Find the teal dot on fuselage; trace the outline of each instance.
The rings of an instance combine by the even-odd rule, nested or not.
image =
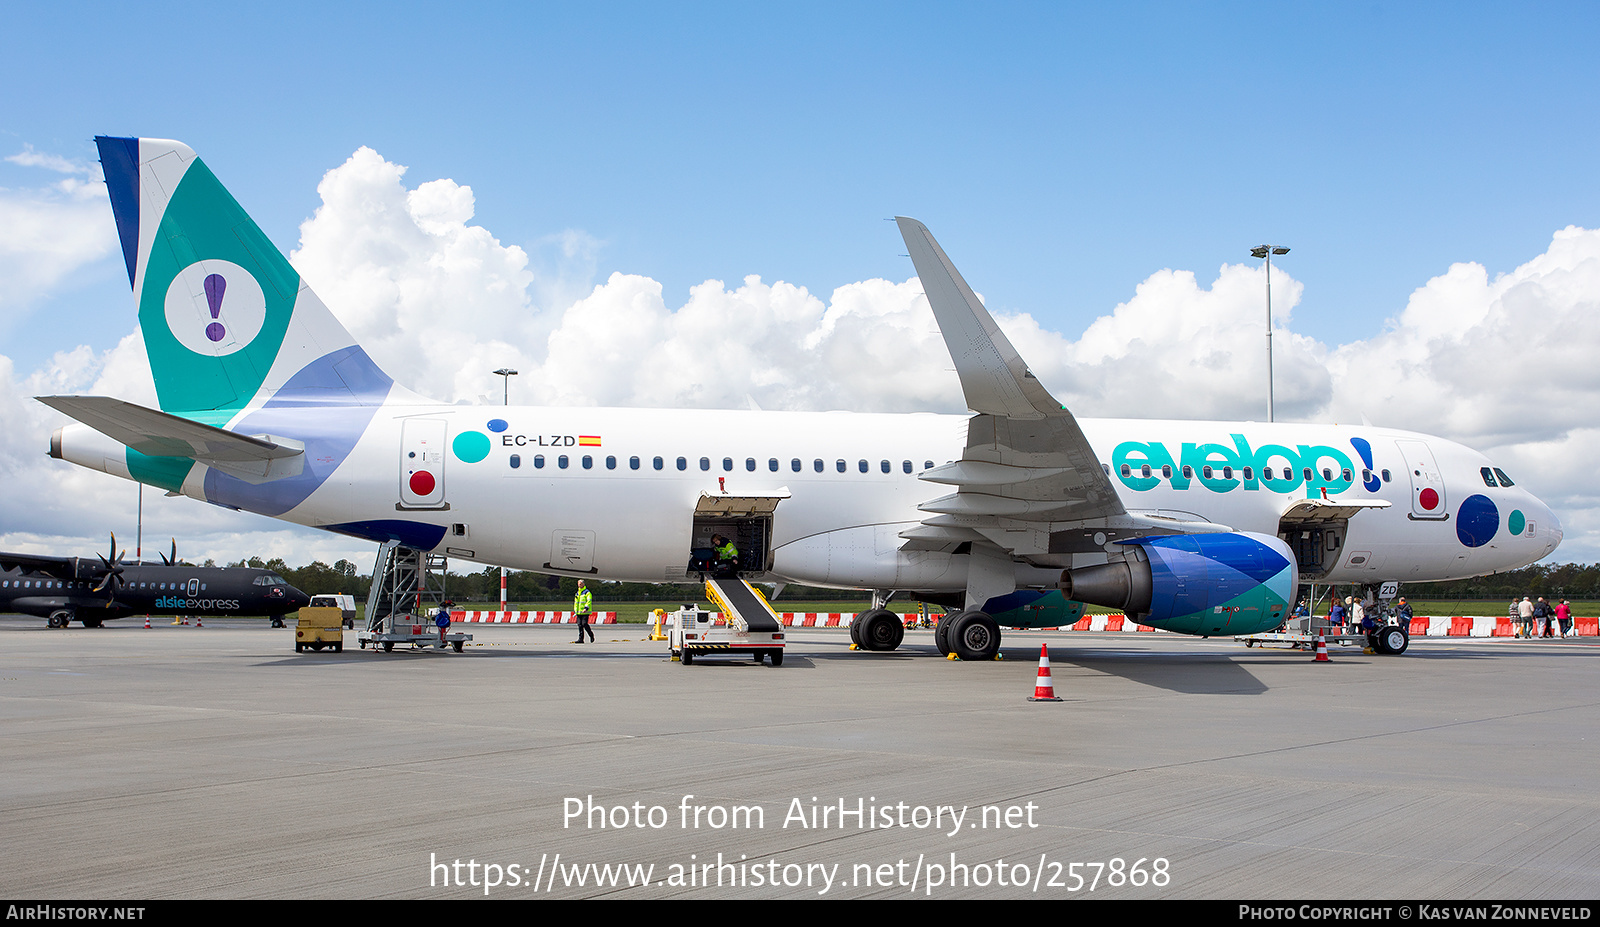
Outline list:
[[[1513,510],[1508,517],[1507,526],[1509,533],[1513,536],[1520,535],[1524,530],[1526,526],[1526,522],[1524,514],[1519,510]]]
[[[481,461],[489,454],[491,443],[487,435],[474,431],[459,433],[452,443],[452,449],[456,457],[466,463],[475,463]]]

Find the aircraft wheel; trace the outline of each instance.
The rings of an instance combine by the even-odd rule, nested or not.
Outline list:
[[[952,650],[963,660],[992,660],[999,652],[1001,635],[998,625],[992,617],[980,610],[968,610],[957,615],[950,626],[949,637]]]
[[[53,612],[48,616],[47,621],[48,627],[53,628],[64,628],[68,627],[72,618],[72,612],[66,609],[62,609]]]
[[[693,652],[686,648],[682,651],[680,661],[683,666],[689,666],[693,664],[694,659]]]
[[[894,651],[904,640],[904,628],[898,617],[886,609],[873,609],[858,618],[861,624],[860,636],[864,649],[882,652]]]
[[[1403,654],[1409,645],[1409,636],[1405,629],[1398,627],[1387,627],[1374,636],[1382,646],[1380,652],[1393,655]]]
[[[784,652],[781,650],[776,650],[771,652],[770,651],[771,664],[773,667],[777,667],[781,666],[783,662]]]
[[[102,627],[102,619],[96,618],[87,618],[82,620],[83,626],[90,628],[98,628]],[[63,628],[67,625],[63,624]],[[69,616],[69,621],[71,620]]]
[[[937,647],[942,656],[948,656],[952,649],[949,639],[949,631],[955,614],[946,613],[939,618],[934,629],[934,639]]]

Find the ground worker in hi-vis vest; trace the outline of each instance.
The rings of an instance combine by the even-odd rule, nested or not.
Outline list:
[[[710,539],[715,551],[714,576],[721,578],[736,578],[738,574],[738,565],[739,551],[735,544],[724,536],[717,534]]]
[[[589,623],[592,610],[593,597],[591,592],[586,588],[584,580],[579,579],[574,601],[574,609],[578,623],[578,637],[575,643],[585,643],[584,637],[587,633],[589,642],[594,642],[594,635]]]

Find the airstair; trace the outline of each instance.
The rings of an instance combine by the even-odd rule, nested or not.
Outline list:
[[[472,634],[448,633],[441,639],[431,617],[446,598],[443,584],[448,562],[446,557],[401,545],[399,541],[390,540],[380,546],[374,566],[366,609],[366,630],[358,634],[358,643],[363,650],[369,645],[389,653],[396,644],[441,649],[447,645],[460,653]]]

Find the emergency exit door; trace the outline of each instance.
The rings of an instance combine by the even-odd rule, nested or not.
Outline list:
[[[406,419],[402,426],[402,442],[399,472],[399,509],[417,508],[436,509],[448,509],[445,499],[445,448],[447,432],[447,421],[440,419]]]
[[[1411,508],[1410,517],[1415,520],[1444,520],[1449,518],[1443,479],[1432,452],[1424,442],[1403,440],[1395,442],[1404,460],[1411,483]]]

